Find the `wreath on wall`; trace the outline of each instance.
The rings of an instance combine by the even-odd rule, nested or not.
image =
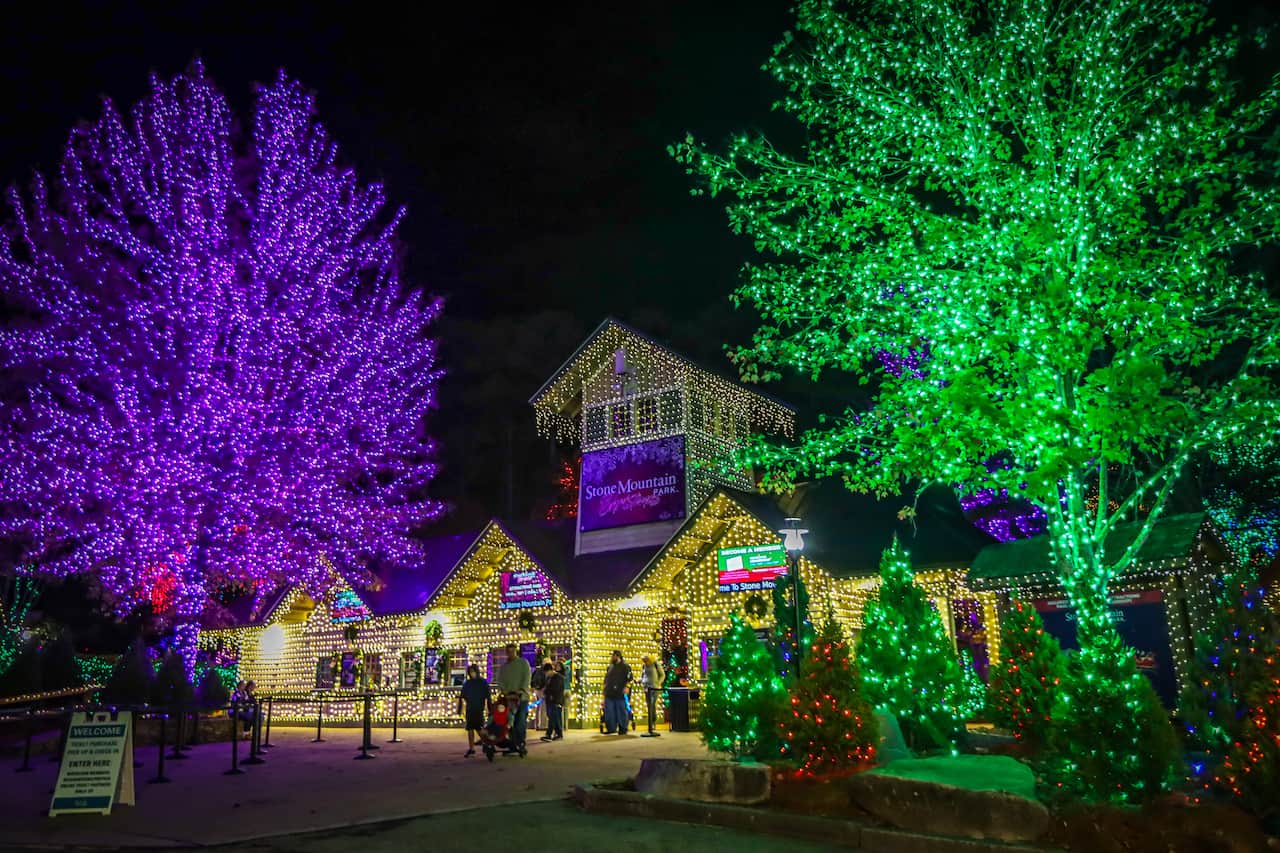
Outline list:
[[[744,601],[744,611],[751,619],[756,620],[764,618],[768,611],[768,605],[764,598],[759,594],[753,594]]]
[[[443,637],[443,627],[438,620],[433,619],[426,623],[424,630],[424,639],[428,647],[438,647]]]
[[[531,632],[535,630],[536,626],[536,622],[532,612],[528,610],[522,610],[519,615],[517,621],[517,625],[522,631]]]
[[[343,636],[347,643],[354,645],[359,634],[359,626],[354,624],[349,624],[343,627]]]

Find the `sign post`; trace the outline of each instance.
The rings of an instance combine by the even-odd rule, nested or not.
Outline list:
[[[80,813],[110,814],[113,803],[135,805],[132,753],[133,723],[132,712],[123,711],[115,714],[107,712],[89,712],[83,717],[74,713],[69,724],[68,736],[49,815]]]

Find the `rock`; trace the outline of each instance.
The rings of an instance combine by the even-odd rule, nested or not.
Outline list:
[[[770,774],[767,765],[743,764],[727,761],[658,758],[643,760],[634,786],[637,792],[703,802],[745,804],[762,804],[769,799],[771,790]]]
[[[1037,801],[1006,790],[993,789],[990,779],[1004,779],[1003,786],[1023,791],[1034,790],[1034,778],[1029,768],[1004,756],[962,756],[963,760],[948,758],[909,760],[894,763],[906,766],[903,775],[894,775],[895,765],[857,775],[845,781],[852,804],[893,826],[914,831],[1011,842],[1032,841],[1048,831],[1050,817],[1047,807]],[[975,773],[974,768],[992,762],[988,771]],[[941,781],[950,777],[956,784]]]
[[[885,711],[876,711],[875,715],[879,732],[876,758],[881,765],[894,761],[910,758],[911,754],[906,745],[895,715]]]

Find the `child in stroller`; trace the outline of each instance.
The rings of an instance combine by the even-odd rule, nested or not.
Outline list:
[[[498,749],[516,752],[523,758],[527,753],[525,745],[514,743],[510,736],[510,727],[512,717],[519,702],[519,693],[512,692],[500,698],[493,704],[489,722],[481,731],[481,746],[486,757],[491,763]]]

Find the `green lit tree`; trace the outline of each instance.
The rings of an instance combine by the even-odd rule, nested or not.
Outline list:
[[[1007,607],[1001,608],[999,658],[991,664],[987,709],[992,723],[1011,731],[1017,740],[1037,751],[1046,744],[1052,723],[1051,715],[1055,696],[1060,690],[1065,671],[1065,659],[1057,639],[1046,631],[1038,614],[1030,604],[1014,597]]]
[[[923,589],[916,585],[908,556],[896,538],[882,556],[879,592],[867,603],[863,628],[855,654],[864,693],[874,706],[895,713],[907,743],[914,749],[955,748],[963,730],[963,716],[958,706],[961,678],[956,655],[941,618]]]
[[[1248,582],[1228,585],[1215,630],[1199,644],[1191,683],[1182,694],[1180,706],[1193,742],[1209,753],[1203,787],[1228,793],[1265,820],[1280,814],[1280,667],[1280,616],[1263,602],[1262,590]]]
[[[839,474],[853,489],[894,494],[908,481],[948,483],[965,491],[1008,490],[1045,508],[1055,571],[1076,610],[1082,648],[1113,646],[1107,587],[1136,557],[1190,457],[1204,448],[1275,434],[1280,404],[1275,368],[1280,360],[1280,301],[1267,289],[1257,261],[1280,234],[1276,78],[1257,91],[1236,80],[1241,68],[1259,63],[1256,41],[1214,29],[1200,0],[1007,0],[983,4],[969,0],[800,0],[794,34],[787,35],[766,66],[790,93],[779,104],[805,126],[803,149],[786,154],[760,135],[741,134],[720,154],[690,139],[672,151],[712,194],[726,193],[731,226],[752,239],[764,260],[751,266],[735,298],[764,317],[751,346],[737,353],[743,378],[763,382],[791,369],[816,379],[828,371],[848,371],[869,387],[870,408],[831,417],[793,446],[757,446],[750,458],[780,490],[802,475]],[[1141,532],[1123,547],[1104,547],[1115,525],[1136,519]]]
[[[1170,787],[1182,774],[1180,745],[1150,680],[1138,670],[1133,651],[1112,631],[1070,657],[1062,687],[1055,695],[1051,712],[1049,779],[1054,786],[1096,800],[1124,801],[1151,798]]]
[[[811,776],[827,776],[868,766],[874,759],[878,732],[872,706],[859,692],[857,674],[851,663],[849,649],[839,625],[829,618],[820,633],[812,642],[800,678],[790,692],[790,715],[784,715],[779,725],[783,749],[799,763],[799,774]]]
[[[730,615],[730,625],[721,640],[716,661],[702,692],[701,726],[702,738],[710,749],[740,758],[763,758],[778,755],[776,730],[787,703],[786,692],[769,652],[750,627],[735,612]]]

